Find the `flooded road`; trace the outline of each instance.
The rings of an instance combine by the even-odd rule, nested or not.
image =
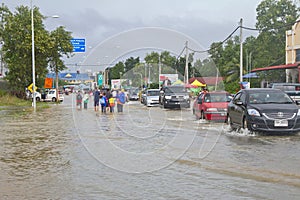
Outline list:
[[[0,116],[1,133],[0,138],[0,187],[1,199],[300,199],[300,134],[295,135],[267,136],[227,132],[228,127],[221,123],[203,123],[195,119],[190,110],[166,110],[158,107],[148,108],[137,102],[129,102],[124,108],[124,113],[104,114],[94,112],[91,101],[87,110],[76,110],[74,96],[68,95],[62,104],[53,106],[49,109],[21,116],[17,115],[15,110],[1,111]]]

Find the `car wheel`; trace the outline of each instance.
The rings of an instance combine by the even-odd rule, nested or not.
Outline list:
[[[229,125],[230,129],[230,131],[233,131],[237,128],[234,127],[230,116],[228,114],[227,119],[227,124]]]
[[[198,120],[200,119],[198,115],[196,113],[195,109],[193,109],[193,115],[195,115],[195,119]]]
[[[52,102],[56,102],[56,98],[54,96],[52,99]]]
[[[249,129],[247,130],[251,132],[249,133],[253,133],[253,131],[250,125],[249,125],[247,120],[245,116],[243,119],[243,121],[242,128],[247,129]]]
[[[205,119],[205,116],[203,111],[201,111],[201,114],[200,119]]]
[[[39,97],[38,97],[36,97],[36,101],[38,101],[39,103],[40,99]]]
[[[247,127],[248,129],[248,126],[246,118],[244,117],[243,119],[242,128],[246,129]]]

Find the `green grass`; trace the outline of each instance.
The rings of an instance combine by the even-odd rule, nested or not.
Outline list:
[[[32,101],[28,100],[21,99],[14,96],[8,94],[7,92],[3,91],[0,90],[0,105],[1,107],[5,106],[13,106],[24,107],[28,107],[28,108],[32,107]],[[37,109],[49,108],[50,107],[49,103],[45,102],[37,102]],[[2,109],[4,109],[3,107]],[[1,108],[0,109],[1,111]]]
[[[29,101],[23,100],[18,98],[14,96],[12,96],[8,94],[1,94],[3,92],[0,92],[0,102],[0,106],[31,106],[31,102]]]
[[[33,101],[29,100],[22,99],[10,94],[9,85],[7,81],[0,79],[0,110],[4,110],[8,108],[5,107],[22,107],[22,111],[29,111],[33,110],[32,103],[32,102]],[[49,108],[50,106],[49,102],[36,102],[37,110],[46,109],[44,108]]]

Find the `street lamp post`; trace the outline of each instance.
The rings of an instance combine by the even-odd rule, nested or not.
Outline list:
[[[34,33],[34,15],[33,4],[32,0],[31,1],[31,27],[32,35],[31,33],[32,47],[32,85],[33,97],[33,101],[32,105],[34,110],[35,113],[36,111],[36,97],[35,92],[36,88],[35,79],[35,50]],[[55,15],[51,16],[54,18],[58,18],[60,16]],[[56,93],[58,92],[56,87]]]
[[[34,109],[34,113],[36,110],[36,105],[35,88],[36,88],[35,81],[35,51],[34,34],[34,24],[33,7],[32,0],[31,1],[31,23],[32,35],[32,39],[31,37],[32,41],[32,81],[33,87],[32,85],[33,97],[33,103],[32,105]]]
[[[143,81],[142,74],[138,72],[134,72],[134,74],[140,75],[140,79],[141,77],[140,82],[140,86],[144,85],[143,84]]]
[[[159,64],[158,62],[159,68],[158,81],[159,89],[161,89],[160,79],[161,71],[161,53],[159,56]]]

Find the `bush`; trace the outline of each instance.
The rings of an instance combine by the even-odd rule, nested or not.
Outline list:
[[[7,91],[1,90],[0,91],[0,97],[6,96],[8,94]]]

